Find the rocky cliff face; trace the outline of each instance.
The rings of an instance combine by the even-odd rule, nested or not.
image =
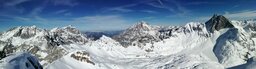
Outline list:
[[[192,32],[197,34],[198,35],[205,37],[209,37],[209,35],[204,24],[202,23],[192,23],[194,22],[189,23],[184,26],[175,26],[167,27],[151,26],[147,24],[148,23],[142,21],[130,27],[120,34],[116,36],[113,38],[125,47],[130,46],[139,46],[141,48],[147,44],[149,44],[153,45],[155,43],[165,39],[167,39],[171,37],[176,37],[182,35],[190,35]],[[152,47],[153,48],[155,46],[152,46]]]
[[[121,44],[125,47],[130,46],[128,45],[137,46],[143,46],[143,44],[147,43],[151,43],[155,41],[159,41],[159,37],[157,35],[159,34],[158,30],[157,30],[146,23],[147,22],[141,21],[143,22],[140,22],[134,25],[127,29],[123,32],[120,34],[116,36],[114,36],[114,39],[120,42],[120,44]]]
[[[95,65],[95,63],[91,61],[89,53],[88,53],[84,51],[78,51],[76,52],[70,55],[72,56],[69,56],[79,61],[84,62],[85,62]]]
[[[214,14],[212,18],[205,23],[208,31],[212,33],[213,32],[216,30],[217,31],[221,30],[219,29],[228,28],[233,28],[234,27],[230,21],[228,19],[221,15]]]
[[[61,57],[67,53],[68,52],[59,46],[63,45],[67,45],[75,43],[76,44],[85,44],[88,40],[85,35],[81,33],[76,29],[70,26],[61,28],[55,28],[51,30],[49,30],[37,28],[34,26],[30,26],[32,27],[17,27],[5,32],[0,36],[1,48],[0,52],[1,56],[1,58],[4,58],[6,55],[17,52],[29,52],[36,56],[41,60],[39,61],[46,62],[41,65],[46,65]]]

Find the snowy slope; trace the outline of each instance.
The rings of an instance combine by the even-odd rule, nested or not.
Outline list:
[[[0,68],[3,69],[43,69],[39,62],[37,58],[27,53],[24,53],[20,52],[18,53],[12,54],[5,58],[0,60]]]
[[[67,67],[63,67],[64,69],[75,68],[76,68],[83,67],[79,65],[84,65],[88,65],[87,66],[83,68],[98,69],[105,69],[111,68],[111,69],[115,68],[120,69],[129,69],[133,68],[140,69],[144,69],[153,68],[151,69],[160,68],[195,68],[193,67],[200,68],[206,68],[210,67],[214,65],[217,67],[212,67],[212,69],[220,68],[224,68],[222,66],[215,61],[213,61],[205,56],[201,51],[202,54],[196,54],[201,52],[191,52],[191,50],[197,50],[193,48],[189,49],[185,49],[181,52],[177,53],[172,53],[174,47],[170,47],[169,50],[163,51],[158,51],[158,50],[151,52],[150,53],[143,50],[136,46],[130,46],[126,48],[123,47],[112,39],[108,37],[104,36],[103,35],[100,39],[96,41],[89,44],[89,46],[79,46],[73,45],[72,48],[78,48],[80,49],[75,49],[74,53],[78,50],[82,50],[87,52],[91,55],[89,56],[91,60],[95,65],[88,63],[84,62],[80,62],[74,59],[68,55],[54,62],[47,67],[47,68],[51,69],[58,68],[63,68],[58,65],[59,64],[63,64],[64,62]],[[180,60],[182,61],[178,62],[176,62]],[[188,50],[189,51],[184,51],[184,50]],[[78,65],[80,66],[78,67],[76,66]],[[72,54],[73,52],[69,53]]]
[[[233,24],[234,22],[234,27],[218,27],[218,29],[214,28],[210,31],[206,28],[205,24],[199,23],[194,23],[192,22],[180,27],[172,27],[160,29],[160,32],[156,31],[157,29],[149,26],[145,23],[140,23],[135,25],[131,27],[127,30],[120,34],[125,36],[123,40],[129,40],[130,38],[134,39],[144,37],[144,36],[149,37],[154,36],[152,37],[162,36],[159,37],[160,41],[150,40],[149,38],[149,42],[143,43],[143,46],[139,46],[131,44],[126,47],[122,47],[122,44],[118,43],[120,39],[116,39],[117,41],[103,35],[99,40],[89,42],[85,46],[73,45],[72,50],[73,52],[80,51],[84,51],[90,54],[90,59],[95,64],[86,63],[82,63],[78,61],[74,60],[71,61],[72,58],[70,56],[66,56],[60,59],[53,63],[53,65],[49,65],[47,68],[51,69],[56,67],[61,62],[68,63],[67,68],[67,69],[77,66],[73,64],[78,64],[80,63],[84,65],[89,65],[85,67],[88,67],[94,69],[126,69],[165,69],[163,68],[172,69],[222,69],[238,65],[245,63],[244,58],[234,57],[235,56],[243,56],[243,53],[247,52],[238,50],[244,48],[230,48],[226,49],[221,47],[229,46],[224,42],[230,42],[229,40],[234,38],[249,39],[247,35],[243,35],[246,33],[243,27],[248,27],[241,22],[233,21],[229,21]],[[225,53],[229,52],[234,52],[234,54],[228,55],[223,55],[221,54]],[[140,33],[140,35],[132,34],[126,32],[135,32]],[[224,22],[229,22],[224,19],[216,17]],[[250,43],[250,39],[249,41],[243,41],[243,44]],[[155,31],[154,34],[147,33],[150,31]],[[222,59],[219,55],[224,57],[230,59]],[[232,63],[224,63],[221,61],[228,61]],[[220,26],[223,24],[218,25],[212,24],[212,26]],[[235,28],[238,32],[242,32],[240,34],[235,32]],[[236,33],[226,34],[230,32],[234,32]],[[241,45],[234,45],[239,47]],[[221,21],[216,20],[220,23]],[[235,43],[237,41],[232,41],[233,42]],[[66,47],[68,49],[72,49],[67,47]],[[75,62],[73,63],[69,63],[70,62]],[[216,48],[220,47],[220,49]],[[242,62],[239,60],[243,60]],[[149,34],[150,36],[146,35]],[[128,39],[126,38],[131,37]]]
[[[217,57],[218,57],[220,63],[224,64],[224,66],[229,67],[235,66],[238,65],[245,63],[246,63],[247,60],[252,57],[255,56],[255,48],[256,50],[254,38],[252,34],[253,31],[248,31],[247,29],[249,28],[245,28],[248,26],[243,26],[245,27],[238,25],[239,22],[240,24],[243,22],[236,21],[232,21],[234,24],[238,24],[236,25],[235,26],[235,28],[229,30],[222,35],[216,40],[217,42],[215,46],[215,48],[214,52],[215,52]]]
[[[247,59],[247,63],[236,66],[229,68],[227,69],[255,69],[256,68],[255,64],[256,66],[255,57],[250,58],[248,61]]]
[[[162,68],[207,68],[211,67],[213,69],[219,68],[223,68],[223,66],[217,63],[216,58],[208,58],[214,56],[213,52],[211,51],[215,43],[212,43],[212,41],[210,37],[204,36],[208,34],[207,33],[206,28],[202,25],[204,24],[196,23],[189,23],[183,28],[179,28],[180,31],[174,31],[172,32],[178,36],[172,37],[167,38],[169,39],[164,39],[161,41],[152,43],[145,43],[145,46],[141,47],[137,46],[132,46],[124,47],[115,40],[111,38],[104,36],[103,36],[98,40],[89,42],[84,46],[77,45],[67,46],[62,46],[66,49],[68,49],[72,51],[72,52],[81,51],[89,52],[91,60],[95,65],[89,64],[91,63],[80,62],[71,58],[70,55],[68,55],[54,62],[48,66],[46,67],[50,69],[59,68],[58,64],[64,63],[69,67],[64,67],[64,69],[68,69],[74,67],[76,68],[76,65],[80,63],[83,65],[88,65],[89,68],[94,69],[94,68],[99,69],[109,68],[111,69],[115,68],[116,69],[146,69],[151,68],[149,69]],[[193,30],[193,27],[200,27],[201,29],[199,34],[199,30]],[[153,51],[145,51],[149,49]],[[186,30],[185,32],[179,32],[183,31]],[[211,43],[213,45],[208,45]],[[205,52],[205,51],[209,51],[209,52]],[[209,54],[210,53],[210,56],[208,56]],[[75,63],[70,63],[73,62]]]

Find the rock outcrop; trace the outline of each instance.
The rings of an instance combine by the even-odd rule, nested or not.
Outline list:
[[[221,29],[226,28],[233,28],[234,27],[230,21],[228,19],[221,15],[214,14],[212,18],[205,23],[207,30],[211,33],[213,33],[215,30],[218,31]]]

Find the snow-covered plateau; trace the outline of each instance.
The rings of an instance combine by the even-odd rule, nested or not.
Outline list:
[[[242,21],[234,20],[231,21],[221,15],[215,15],[205,23],[195,22],[190,22],[183,26],[171,26],[167,27],[159,26],[153,26],[143,21],[137,23],[118,34],[111,37],[103,35],[98,39],[91,39],[87,37],[87,34],[84,34],[75,28],[71,26],[60,28],[55,28],[50,30],[38,28],[35,26],[22,26],[13,28],[0,34],[0,68],[5,69],[42,69],[40,68],[49,69],[227,69],[256,69],[255,54],[256,56],[256,20],[246,20]]]

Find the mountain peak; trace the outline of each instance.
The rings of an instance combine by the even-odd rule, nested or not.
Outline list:
[[[219,31],[220,29],[227,28],[233,28],[234,27],[230,21],[222,15],[220,15],[214,14],[210,20],[209,20],[205,23],[206,25],[207,30],[211,32],[214,32],[215,30]]]
[[[153,28],[149,25],[147,25],[149,24],[144,21],[141,21],[137,23],[129,28],[130,29],[142,30],[146,30],[147,31],[152,29]]]
[[[212,18],[214,17],[214,18],[218,16],[218,14],[214,14]],[[220,16],[222,16],[221,14]]]
[[[101,41],[110,42],[116,42],[111,38],[107,36],[103,35],[102,34],[102,38],[101,36],[99,40]]]
[[[73,25],[69,25],[61,28],[57,27],[52,29],[51,32],[60,32],[58,33],[65,32],[69,32],[73,34],[81,34],[81,32],[77,29],[76,28],[76,27],[71,26]]]
[[[73,25],[69,25],[62,28],[65,28],[63,29],[75,28]]]
[[[28,38],[32,37],[42,31],[42,29],[38,28],[35,26],[20,26],[18,27],[12,28],[7,31],[6,31],[5,35],[11,35],[15,37]],[[10,37],[5,37],[8,38]]]
[[[136,24],[144,25],[148,25],[147,22],[143,21],[141,21]]]
[[[111,38],[104,35],[101,35],[103,36],[99,39],[111,39]]]

